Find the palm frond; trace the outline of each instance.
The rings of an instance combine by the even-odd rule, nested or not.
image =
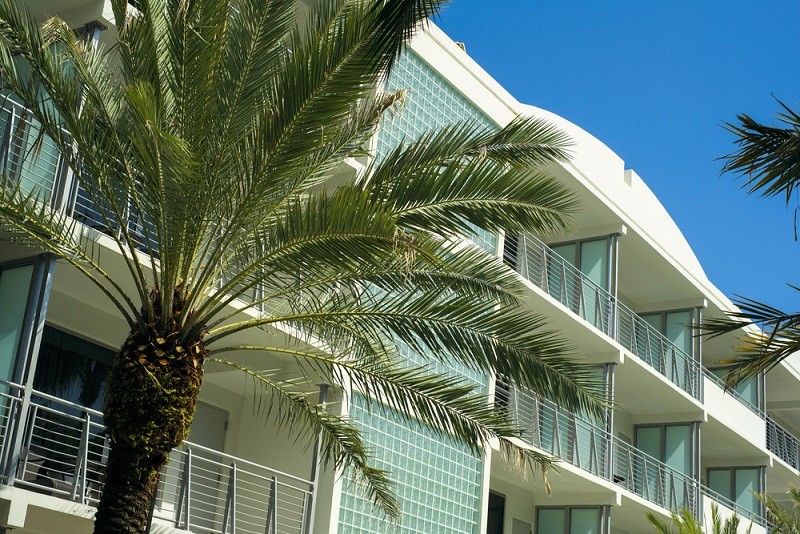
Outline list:
[[[370,466],[369,452],[363,444],[359,431],[345,418],[326,411],[324,406],[309,402],[306,394],[291,390],[265,373],[254,370],[234,362],[218,358],[210,358],[210,362],[228,366],[247,374],[262,389],[262,393],[277,397],[276,401],[269,404],[265,412],[266,420],[275,423],[277,427],[291,431],[296,436],[304,436],[308,439],[319,436],[321,440],[322,459],[325,465],[332,465],[336,467],[353,467],[352,473],[366,488],[366,493],[375,505],[385,512],[389,517],[398,518],[400,513],[399,505],[392,491],[387,472]]]
[[[800,348],[800,314],[787,313],[761,302],[751,299],[741,298],[735,301],[739,311],[729,313],[727,318],[705,320],[701,328],[703,333],[712,338],[735,332],[741,332],[737,337],[738,343],[733,349],[733,354],[719,362],[731,367],[726,379],[730,386],[734,387],[744,381],[755,377],[761,373],[769,371]]]
[[[739,147],[736,151],[724,157],[725,163],[722,172],[732,172],[745,178],[742,187],[753,193],[757,192],[766,197],[782,195],[788,203],[800,179],[800,115],[782,102],[776,99],[784,111],[776,116],[780,126],[766,126],[746,114],[737,115],[738,123],[727,123],[723,126],[736,137],[734,142]]]

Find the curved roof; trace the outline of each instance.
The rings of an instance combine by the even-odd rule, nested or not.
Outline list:
[[[583,184],[605,202],[623,221],[628,227],[650,242],[652,246],[673,262],[687,270],[698,282],[708,285],[707,276],[683,234],[664,207],[644,182],[634,171],[625,169],[623,160],[605,144],[582,128],[556,114],[534,106],[521,104],[520,108],[523,114],[545,119],[567,133],[573,141],[572,159],[566,166]]]

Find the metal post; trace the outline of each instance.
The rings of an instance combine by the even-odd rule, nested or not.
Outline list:
[[[236,534],[236,490],[237,486],[236,481],[236,465],[235,461],[230,464],[230,473],[227,492],[225,509],[223,519],[222,528],[222,532],[227,534],[229,522],[231,527],[230,534]]]
[[[265,534],[277,534],[277,495],[278,489],[277,476],[273,475],[271,485],[271,493],[268,507]]]
[[[313,454],[311,472],[311,488],[310,505],[306,510],[306,534],[312,534],[314,525],[315,513],[321,466],[321,453],[322,435],[320,434],[315,444]],[[325,411],[328,398],[329,385],[325,384],[319,384],[319,403]],[[277,484],[274,489],[277,490]]]
[[[608,440],[606,447],[606,468],[605,477],[611,481],[613,470],[613,448],[612,443],[614,428],[614,412],[613,405],[615,398],[615,371],[616,363],[607,363],[604,367],[607,392],[607,400],[609,405],[606,409],[606,429]]]
[[[25,427],[26,427],[33,389],[33,377],[35,372],[55,268],[55,256],[48,254],[43,254],[36,257],[16,358],[13,382],[24,385],[21,397],[18,415],[11,431],[11,436],[8,461],[5,466],[5,484],[13,485],[19,460]]]
[[[191,500],[190,496],[191,482],[192,450],[188,446],[186,454],[179,492],[178,504],[176,512],[175,525],[176,528],[181,528],[182,524],[181,522],[184,508],[186,511],[186,522],[185,524],[186,530],[189,530],[190,516],[190,508]]]
[[[611,312],[610,324],[611,332],[609,336],[618,341],[618,285],[619,241],[620,233],[609,234],[608,243],[608,265],[607,269],[608,285],[608,290],[612,297],[610,314]]]
[[[702,375],[702,365],[703,343],[700,329],[703,321],[703,307],[699,306],[692,309],[693,329],[694,334],[692,347],[694,354],[691,355],[697,363],[697,366],[695,379],[698,385],[699,400],[702,402],[704,399],[704,383]]]
[[[76,457],[73,482],[72,487],[72,496],[73,500],[78,499],[78,502],[85,503],[88,461],[88,449],[90,425],[90,414],[86,411],[83,423],[78,455]]]
[[[78,184],[75,178],[74,173],[67,162],[67,158],[60,154],[54,184],[53,197],[51,201],[53,208],[66,214],[71,215],[77,195]],[[93,49],[99,45],[100,33],[107,28],[98,21],[92,21],[83,26],[82,30],[91,42]],[[81,95],[80,112],[83,108],[85,100],[85,95]],[[76,145],[73,143],[73,150],[77,149]]]
[[[701,460],[701,424],[698,420],[692,423],[694,428],[692,433],[693,435],[693,468],[692,479],[694,483],[695,497],[695,506],[697,507],[700,501]],[[693,511],[697,513],[697,508]]]

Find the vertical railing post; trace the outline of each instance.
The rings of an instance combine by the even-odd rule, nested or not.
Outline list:
[[[541,287],[547,294],[552,296],[550,289],[549,263],[549,258],[547,252],[547,248],[545,244],[542,244],[541,248],[542,256],[542,263],[541,261],[542,269],[541,275],[542,279],[542,283]]]
[[[27,470],[29,457],[30,457],[30,448],[38,414],[38,405],[31,405],[29,409],[32,412],[28,419],[29,422],[25,430],[24,429],[25,434],[22,441],[22,446],[20,454],[23,455],[20,459],[22,465],[20,469],[18,464],[18,471],[24,476]]]
[[[267,512],[265,534],[277,534],[277,497],[278,487],[277,476],[272,475],[271,490]]]
[[[606,448],[606,468],[604,474],[605,477],[610,480],[613,478],[613,467],[614,455],[612,443],[614,428],[614,410],[612,409],[615,399],[615,373],[616,363],[609,363],[605,365],[605,372],[608,406],[606,409],[606,433],[604,437],[609,442],[605,444]]]
[[[321,467],[321,457],[322,435],[321,432],[315,443],[312,460],[311,479],[311,500],[310,504],[306,510],[305,531],[308,534],[312,533],[314,525],[316,502],[316,493],[318,489]],[[319,384],[319,403],[325,410],[327,402],[329,386],[326,384]],[[277,485],[275,485],[275,491],[277,491]]]
[[[10,435],[15,421],[18,416],[18,398],[12,395],[12,391],[9,387],[9,394],[6,400],[6,405],[2,408],[6,413],[4,420],[4,425],[2,437],[2,441],[0,444],[0,466],[6,466],[10,452]]]
[[[230,472],[227,491],[225,508],[223,517],[222,530],[222,534],[228,534],[229,521],[231,527],[230,534],[236,534],[236,503],[237,481],[236,463],[235,461],[230,464]]]
[[[189,530],[190,523],[191,487],[192,447],[187,447],[186,456],[184,460],[183,472],[181,478],[179,493],[178,504],[176,512],[175,527],[180,528],[185,525],[186,530]],[[182,524],[182,518],[184,509],[186,512],[186,522]]]
[[[88,457],[88,449],[90,425],[90,415],[88,411],[84,413],[80,442],[79,451],[76,457],[74,472],[74,477],[72,487],[72,499],[85,504]]]

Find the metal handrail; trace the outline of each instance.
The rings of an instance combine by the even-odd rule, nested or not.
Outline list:
[[[510,388],[498,383],[495,390],[495,403],[499,406],[504,406],[521,430],[520,438],[529,444],[593,474],[605,478],[609,477],[608,449],[609,433],[588,420],[577,416],[554,403],[531,392],[517,388]]]
[[[702,367],[702,374],[721,388],[726,393],[730,395],[763,419],[765,415],[765,411],[763,407],[753,403],[733,387],[730,387],[726,384],[725,380],[715,374],[709,369],[705,367]]]
[[[751,521],[761,526],[768,526],[768,521],[761,513],[748,510],[737,504],[729,498],[720,494],[703,484],[701,484],[700,487],[701,493],[736,513],[744,519]]]
[[[618,303],[618,318],[619,324],[617,341],[633,354],[666,377],[674,384],[698,400],[702,400],[702,390],[700,382],[701,370],[701,365],[640,316],[622,303]]]
[[[161,473],[152,517],[195,532],[272,534],[283,533],[309,534],[310,522],[309,512],[316,494],[313,482],[224,452],[187,442],[171,452],[170,460]],[[6,483],[90,505],[96,505],[101,495],[109,445],[101,412],[31,389],[29,398],[24,395],[25,386],[0,380],[0,458],[7,473],[15,461],[14,476]],[[17,451],[10,449],[19,443]],[[21,439],[14,439],[21,432]]]
[[[543,398],[531,392],[510,387],[498,381],[495,387],[495,405],[508,412],[513,422],[522,428],[520,438],[529,444],[588,472],[611,481],[629,491],[658,505],[676,512],[685,507],[696,512],[698,507],[699,482],[615,437],[607,431]]]
[[[766,443],[767,449],[796,470],[800,471],[800,440],[788,430],[784,428],[772,418],[768,416],[766,418]]]
[[[518,251],[506,249],[505,260],[514,266],[521,275],[548,293],[551,297],[602,332],[612,337],[614,328],[613,305],[614,298],[610,293],[589,279],[574,266],[544,243],[533,236],[525,235],[518,238]]]
[[[685,508],[697,513],[699,496],[699,482],[627,443],[613,436],[613,476],[612,481],[635,494],[662,507],[675,512]]]
[[[545,243],[530,234],[518,238],[517,251],[506,249],[504,258],[525,278],[546,292],[553,298],[606,335],[617,341],[637,357],[695,398],[701,399],[702,391],[700,381],[701,365],[697,362],[610,293],[591,280],[577,268],[555,252]]]

